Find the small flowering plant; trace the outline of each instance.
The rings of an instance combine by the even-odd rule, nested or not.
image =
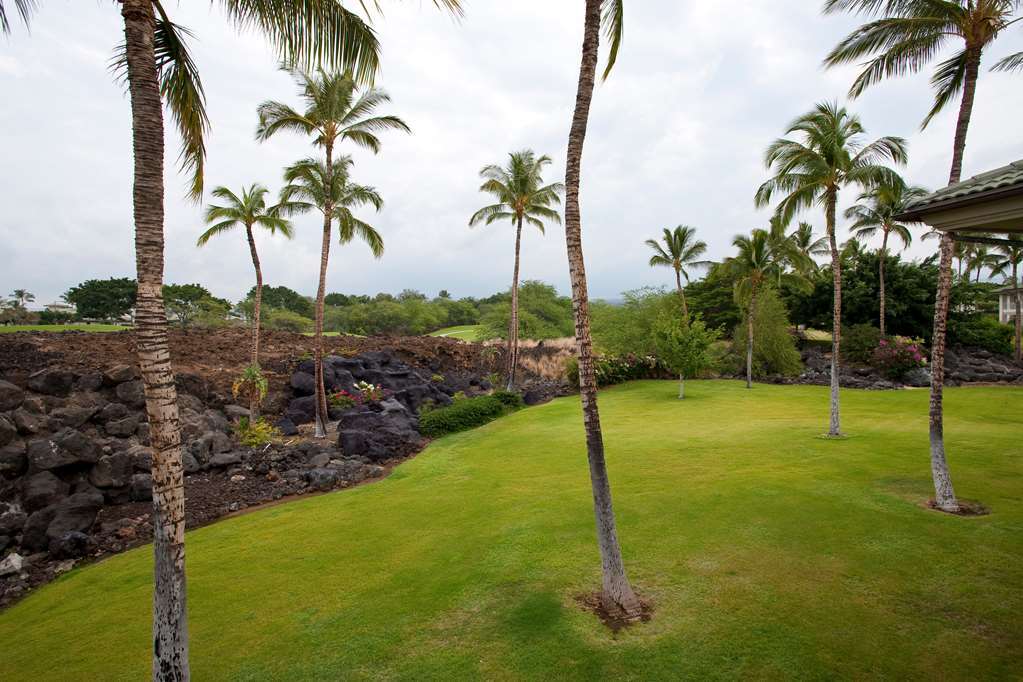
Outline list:
[[[331,406],[337,408],[344,410],[362,404],[362,394],[355,395],[343,389],[340,389],[328,395],[328,401]]]
[[[385,399],[390,393],[384,389],[379,385],[375,385],[364,381],[360,381],[355,384],[354,388],[361,396],[363,403],[374,402],[378,402]]]
[[[899,379],[912,369],[926,367],[927,361],[921,341],[899,337],[881,338],[872,356],[872,364],[892,379]]]

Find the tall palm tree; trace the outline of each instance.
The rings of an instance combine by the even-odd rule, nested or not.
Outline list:
[[[468,225],[473,226],[482,222],[488,225],[499,220],[510,220],[516,229],[513,275],[511,294],[511,317],[508,342],[507,390],[513,390],[517,366],[519,325],[518,305],[521,235],[524,222],[534,226],[543,234],[545,220],[561,225],[561,215],[551,206],[560,206],[564,185],[560,183],[543,184],[542,171],[552,160],[546,155],[536,157],[533,151],[528,149],[509,154],[508,166],[486,165],[479,173],[485,179],[479,191],[491,194],[498,202],[482,208],[471,216]]]
[[[24,309],[27,303],[35,301],[35,295],[24,289],[16,289],[12,292],[11,297],[14,302],[14,306],[20,308]]]
[[[902,164],[906,160],[905,141],[897,137],[883,137],[866,144],[862,141],[865,131],[859,119],[834,103],[821,103],[792,123],[785,134],[798,134],[802,141],[780,138],[770,145],[765,156],[765,165],[776,173],[758,189],[755,198],[756,206],[767,206],[777,194],[782,196],[775,212],[787,223],[797,212],[819,205],[824,209],[834,280],[833,333],[831,368],[831,402],[829,435],[835,437],[841,435],[839,408],[839,361],[841,322],[841,258],[836,239],[836,211],[840,188],[849,185],[857,185],[864,189],[885,180],[892,172],[882,164],[888,160]]]
[[[324,186],[333,186],[331,175],[337,165],[334,158],[335,145],[347,141],[376,153],[380,150],[380,141],[376,133],[387,130],[411,131],[399,117],[389,115],[377,116],[372,115],[378,106],[391,100],[386,92],[372,87],[359,95],[358,85],[350,73],[339,72],[329,73],[322,70],[315,74],[296,71],[295,76],[306,108],[301,112],[282,102],[267,101],[258,106],[259,122],[256,135],[262,142],[284,130],[311,136],[314,144],[324,150],[324,161],[321,167],[326,174],[322,180]],[[332,192],[323,195],[323,227],[321,245],[321,258],[315,312],[315,359],[316,437],[325,437],[328,412],[323,376],[323,326],[326,277],[331,239],[331,223],[335,216]]]
[[[992,251],[990,247],[986,245],[977,244],[972,246],[967,261],[967,280],[969,277],[969,273],[974,271],[976,272],[974,281],[978,282],[985,269],[993,269],[1000,259],[998,255]]]
[[[251,347],[251,366],[259,370],[260,316],[263,278],[253,230],[256,226],[262,228],[272,235],[278,233],[290,240],[294,235],[291,223],[277,214],[276,207],[267,207],[266,202],[267,188],[257,183],[243,189],[240,197],[229,189],[220,185],[211,192],[213,196],[226,202],[224,206],[208,205],[204,220],[210,227],[197,239],[197,246],[202,247],[213,237],[230,231],[239,226],[244,227],[256,278],[253,319],[253,333]],[[250,420],[255,421],[259,416],[259,399],[254,394],[250,401]]]
[[[949,43],[959,46],[958,52],[937,65],[931,80],[935,93],[935,100],[921,127],[926,127],[935,116],[962,93],[956,129],[950,183],[959,182],[967,134],[972,112],[982,54],[1004,29],[1022,19],[1014,16],[1021,6],[1020,0],[825,0],[824,9],[826,13],[842,11],[882,16],[857,28],[834,48],[825,59],[825,66],[832,67],[871,57],[851,87],[849,96],[857,97],[868,87],[888,77],[905,75],[923,70]],[[994,65],[993,70],[1013,70],[1023,68],[1023,51],[1002,59]]]
[[[993,275],[1005,277],[1013,290],[1014,316],[1014,354],[1017,362],[1023,361],[1023,322],[1023,313],[1021,309],[1023,298],[1020,294],[1019,268],[1023,263],[1023,236],[1015,234],[1007,236],[1011,243],[997,247],[1001,255],[993,264]]]
[[[124,41],[117,53],[118,72],[126,81],[132,110],[134,166],[133,199],[138,290],[136,308],[136,345],[144,384],[152,452],[154,534],[153,673],[154,679],[189,679],[184,560],[184,497],[181,460],[181,442],[175,386],[167,339],[167,319],[163,302],[164,136],[163,103],[167,105],[183,143],[181,166],[192,175],[190,194],[195,200],[201,196],[205,149],[204,138],[209,126],[202,84],[188,49],[189,30],[172,22],[162,3],[157,0],[121,0],[119,4],[124,24]],[[305,0],[301,2],[261,2],[254,0],[219,0],[226,17],[235,27],[260,30],[284,61],[305,67],[316,63],[352,70],[360,81],[371,81],[378,67],[379,44],[371,28],[336,0]],[[38,4],[35,0],[14,0],[14,5],[26,23]],[[2,0],[0,0],[0,29],[10,30]],[[437,0],[457,12],[459,0]]]
[[[568,139],[566,173],[565,232],[571,285],[580,382],[580,391],[602,571],[601,601],[605,610],[632,618],[639,617],[642,607],[627,578],[618,539],[599,416],[590,327],[587,286],[581,236],[581,218],[579,200],[581,161],[599,56],[600,33],[602,26],[610,42],[610,52],[602,77],[607,78],[616,60],[623,33],[623,0],[585,0],[582,48],[576,101]]]
[[[677,291],[681,300],[684,318],[688,319],[689,314],[682,281],[682,276],[689,284],[690,278],[687,268],[708,266],[711,262],[698,259],[706,252],[707,246],[704,241],[696,239],[695,228],[685,225],[678,225],[673,229],[663,228],[662,243],[654,239],[647,239],[644,243],[654,251],[648,262],[650,267],[660,266],[671,267],[675,273]]]
[[[912,243],[912,235],[908,226],[897,221],[894,217],[904,210],[908,203],[927,194],[927,190],[919,187],[908,187],[900,177],[894,175],[891,179],[864,192],[860,196],[857,204],[846,210],[845,217],[853,221],[850,230],[859,238],[869,238],[880,232],[882,236],[882,242],[879,254],[879,329],[882,337],[886,336],[886,302],[885,271],[888,249],[889,237],[894,236],[900,240],[905,249]]]
[[[725,267],[735,276],[734,293],[736,302],[746,309],[747,333],[746,362],[746,385],[748,389],[752,388],[752,366],[754,335],[754,321],[756,313],[757,298],[761,291],[773,281],[782,277],[784,268],[784,254],[775,250],[778,245],[777,240],[772,240],[770,232],[762,229],[754,229],[749,236],[739,235],[733,239],[733,244],[738,250],[738,254],[725,260]]]

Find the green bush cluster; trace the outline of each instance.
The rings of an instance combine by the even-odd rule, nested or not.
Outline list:
[[[240,444],[249,447],[255,447],[263,445],[280,436],[279,430],[269,422],[261,418],[253,422],[246,418],[242,418],[235,427],[234,432]]]
[[[443,435],[478,427],[522,406],[521,397],[505,392],[494,392],[496,394],[473,397],[457,401],[448,406],[434,409],[420,414],[419,424],[421,433],[426,436],[435,438]]]
[[[950,318],[948,325],[948,345],[975,347],[984,349],[996,353],[1007,355],[1012,353],[1013,336],[1014,332],[1012,326],[1000,323],[995,317],[977,315],[972,317],[958,318]]]
[[[880,329],[869,324],[857,324],[844,329],[842,333],[841,344],[842,355],[849,361],[861,363],[869,363],[881,339]]]
[[[652,356],[637,356],[632,354],[621,356],[604,356],[595,358],[594,371],[598,387],[612,385],[640,379],[659,378],[662,373],[657,359]],[[571,386],[578,387],[579,383],[579,372],[578,361],[574,356],[565,360],[565,377]]]
[[[753,351],[753,375],[759,377],[772,374],[778,374],[788,376],[798,374],[803,368],[801,358],[790,330],[790,324],[786,307],[776,291],[772,289],[765,289],[758,296],[754,318]],[[744,372],[746,355],[747,331],[746,321],[736,327],[733,339],[733,349],[741,360],[741,366]]]

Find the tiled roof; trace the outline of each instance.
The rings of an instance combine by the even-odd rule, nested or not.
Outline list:
[[[1018,160],[1006,166],[979,174],[971,178],[935,191],[907,205],[902,214],[917,214],[949,205],[967,202],[989,193],[997,193],[1010,189],[1018,189],[1023,193],[1023,160]]]

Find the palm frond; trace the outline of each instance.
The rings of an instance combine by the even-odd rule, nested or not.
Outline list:
[[[932,107],[921,124],[921,129],[925,129],[930,122],[947,104],[955,99],[962,90],[965,80],[967,57],[967,51],[964,49],[938,64],[930,82],[935,90],[935,99]]]
[[[623,38],[624,22],[624,15],[623,0],[602,0],[601,17],[601,22],[604,33],[610,44],[607,62],[602,77],[602,81],[607,79],[616,62]]]
[[[1016,53],[1008,56],[998,61],[991,67],[991,71],[1002,71],[1006,72],[1019,70],[1023,70],[1023,51]]]
[[[197,241],[197,246],[204,246],[213,237],[229,231],[238,225],[238,221],[234,219],[228,219],[214,225],[201,234]]]
[[[30,22],[31,15],[36,9],[38,4],[36,0],[13,0],[15,8],[24,24],[28,26]],[[0,33],[9,34],[11,29],[10,22],[6,12],[3,0],[0,0]]]

